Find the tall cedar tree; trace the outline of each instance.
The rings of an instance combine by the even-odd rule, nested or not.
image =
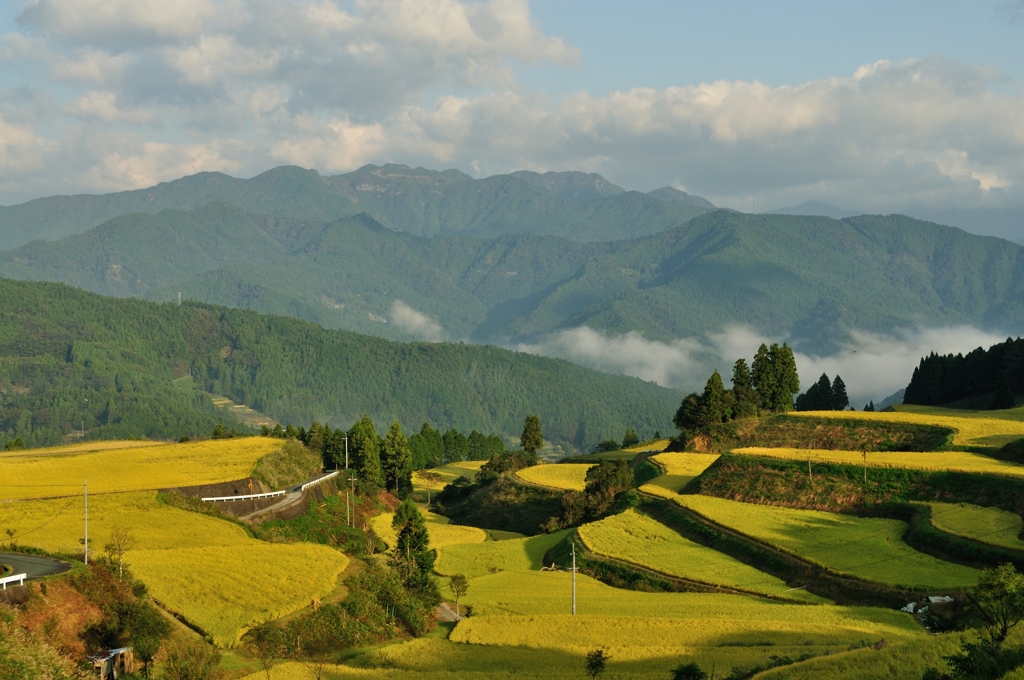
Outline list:
[[[699,431],[700,396],[696,393],[691,393],[684,398],[673,419],[674,424],[683,433],[684,437],[689,438],[695,436]]]
[[[795,357],[787,344],[780,346],[774,342],[770,347],[763,344],[759,347],[754,359],[751,372],[751,383],[758,396],[760,408],[770,412],[781,413],[793,410],[793,395],[799,392],[799,380],[796,369]]]
[[[381,462],[384,473],[387,488],[393,488],[396,496],[400,495],[402,487],[411,488],[412,454],[407,440],[397,419],[390,426],[384,440]]]
[[[839,411],[845,410],[850,404],[845,383],[838,374],[832,384],[832,409]]]
[[[622,448],[629,448],[639,444],[640,440],[636,432],[633,428],[627,428],[622,440]]]
[[[823,373],[815,384],[811,385],[806,392],[798,396],[795,407],[797,411],[816,411],[833,410],[834,397],[832,383],[827,375]]]
[[[397,536],[396,543],[391,560],[392,564],[402,576],[403,582],[406,587],[422,593],[432,592],[436,587],[431,576],[435,559],[429,544],[429,536],[424,519],[411,499],[406,499],[396,509],[392,524]]]
[[[524,428],[521,437],[521,445],[524,451],[534,454],[543,446],[543,439],[539,416],[532,415],[527,417],[524,423]]]
[[[731,381],[733,386],[732,390],[734,399],[732,411],[732,419],[738,419],[757,416],[757,396],[751,386],[751,375],[750,370],[745,359],[741,358],[735,362]]]
[[[364,415],[361,420],[355,423],[348,432],[349,440],[350,456],[354,456],[360,489],[367,493],[374,494],[384,487],[384,479],[381,467],[380,452],[381,440],[369,415]]]
[[[699,399],[698,424],[700,430],[707,431],[712,427],[723,422],[727,409],[724,386],[720,375],[716,369],[707,381],[704,390]]]

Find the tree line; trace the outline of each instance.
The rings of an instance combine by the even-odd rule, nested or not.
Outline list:
[[[993,345],[987,350],[980,347],[965,355],[959,354],[940,355],[934,352],[921,359],[906,389],[903,403],[921,405],[942,405],[972,397],[979,400],[979,405],[995,410],[1015,407],[1015,396],[1024,392],[1024,339],[1007,338],[1005,342]]]

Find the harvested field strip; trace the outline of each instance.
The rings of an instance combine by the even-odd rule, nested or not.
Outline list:
[[[661,468],[665,470],[665,474],[652,480],[640,487],[641,491],[654,495],[666,498],[671,498],[718,459],[719,454],[683,453],[661,453],[649,458]]]
[[[487,538],[486,533],[481,529],[474,527],[450,524],[448,518],[428,511],[420,511],[424,515],[430,539],[430,547],[436,549],[452,545],[467,543],[483,543]],[[370,521],[370,525],[376,535],[390,547],[395,545],[397,537],[392,527],[394,513],[383,513],[374,517]]]
[[[974,585],[981,574],[978,570],[944,561],[912,549],[901,540],[908,525],[896,520],[856,517],[831,513],[744,503],[707,496],[684,495],[675,497],[674,502],[714,522],[761,541],[838,573],[890,585],[927,590],[938,589],[963,590]]]
[[[593,464],[568,463],[566,464],[555,464],[539,465],[518,470],[515,474],[518,478],[529,483],[554,489],[582,491],[585,487],[586,474]]]
[[[1024,551],[1024,542],[1019,538],[1024,528],[1024,522],[1020,515],[995,508],[977,506],[965,503],[954,504],[935,502],[929,502],[932,509],[931,522],[935,528],[950,534],[998,546]]]
[[[824,599],[802,590],[794,590],[782,580],[716,551],[691,541],[653,519],[634,510],[628,510],[620,514],[580,527],[577,532],[585,544],[594,553],[639,565],[669,575],[708,584],[822,604]]]
[[[558,532],[526,538],[463,544],[445,546],[439,550],[439,556],[434,569],[441,575],[463,574],[469,578],[473,578],[503,571],[527,571],[541,569],[545,553],[570,534],[572,530],[563,530]]]
[[[84,479],[89,478],[89,493],[123,492],[217,483],[247,477],[253,470],[258,459],[280,448],[281,440],[259,437],[243,438],[125,448],[111,448],[69,453],[56,448],[52,454],[0,458],[0,499],[19,499],[74,495],[81,489]]]
[[[994,459],[987,456],[961,451],[946,451],[944,452],[868,452],[866,456],[867,467],[876,467],[914,469],[937,471],[952,471],[1024,477],[1024,465]],[[736,454],[764,456],[793,460],[827,462],[863,466],[865,459],[861,451],[853,451],[779,448],[748,447],[734,450]]]
[[[1003,412],[997,418],[991,411],[979,412],[912,406],[899,406],[900,411],[884,412],[841,411],[815,412],[793,412],[789,417],[810,417],[861,420],[871,422],[896,422],[947,427],[956,431],[952,442],[957,445],[998,448],[1010,440],[1024,437],[1024,409],[1014,409]]]

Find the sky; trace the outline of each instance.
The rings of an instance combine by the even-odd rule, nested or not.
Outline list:
[[[606,0],[253,0],[0,0],[0,206],[58,193],[99,193],[138,188],[205,170],[247,178],[281,164],[295,164],[331,175],[386,161],[439,169],[454,167],[478,177],[520,169],[591,171],[629,189],[648,190],[669,184],[735,209],[772,209],[813,199],[868,212],[908,211],[913,208],[1024,207],[1024,0],[830,1],[610,2]]]

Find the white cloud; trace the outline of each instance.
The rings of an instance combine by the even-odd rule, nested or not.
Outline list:
[[[409,306],[400,300],[395,300],[391,308],[392,323],[403,332],[425,341],[432,342],[439,342],[445,340],[447,336],[442,326],[435,320]]]
[[[605,335],[587,327],[558,332],[535,344],[521,344],[515,350],[561,358],[603,371],[630,375],[688,392],[700,391],[712,371],[719,370],[727,387],[735,359],[745,358],[749,365],[760,343],[783,342],[784,338],[765,337],[747,326],[733,325],[719,333],[700,338],[686,338],[667,343],[649,340],[636,332],[619,335]],[[833,355],[821,357],[794,352],[803,391],[824,372],[834,379],[837,374],[843,377],[853,405],[859,408],[870,400],[878,401],[907,386],[922,357],[934,352],[941,354],[966,353],[978,347],[988,347],[1006,339],[1005,335],[966,326],[937,328],[902,328],[889,335],[854,331],[849,342]]]
[[[812,198],[864,210],[886,212],[917,207],[1015,206],[1024,203],[1024,96],[1004,83],[996,70],[933,58],[866,64],[852,73],[791,86],[769,86],[755,80],[718,81],[657,89],[639,88],[596,96],[583,91],[555,99],[519,86],[512,75],[514,64],[579,64],[578,49],[539,29],[526,0],[181,0],[30,0],[19,15],[19,31],[0,37],[0,59],[8,68],[0,111],[10,125],[16,110],[41,92],[56,102],[26,133],[37,142],[26,147],[21,116],[14,146],[34,175],[0,168],[0,204],[50,193],[138,188],[131,182],[174,179],[182,167],[237,168],[237,174],[254,175],[280,163],[295,163],[335,174],[369,162],[451,167],[487,174],[525,168],[602,172],[618,183],[643,189],[673,183],[728,207],[792,205]],[[112,173],[103,169],[114,158],[147,171]],[[1018,12],[1018,3],[1007,3],[1005,12]]]

